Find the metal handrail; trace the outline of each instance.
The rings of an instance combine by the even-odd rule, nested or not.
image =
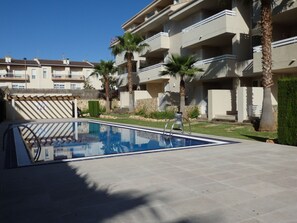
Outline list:
[[[141,42],[142,43],[147,43],[162,36],[167,37],[170,35],[166,32],[160,32],[148,38]]]
[[[231,10],[226,10],[222,11],[201,21],[190,26],[182,30],[183,34],[185,32],[187,32],[198,27],[208,23],[217,19],[218,18],[225,16],[225,15],[234,16],[236,15],[236,12]]]
[[[19,125],[19,127],[23,127],[29,130],[32,134],[36,140],[37,144],[38,150],[34,157],[33,158],[34,162],[38,161],[39,158],[41,153],[41,148],[42,150],[41,146],[40,141],[36,134],[35,134],[31,128],[25,125]]]
[[[297,36],[289,38],[286,39],[283,39],[278,41],[272,42],[271,47],[274,48],[275,48],[291,44],[297,43]],[[262,46],[260,45],[258,46],[253,47],[253,51],[254,53],[261,52],[262,50]]]
[[[235,60],[237,59],[236,55],[229,54],[225,54],[220,56],[219,56],[206,59],[197,61],[194,65],[195,66],[200,66],[204,64],[207,64],[218,61],[223,60],[229,59],[230,60]]]
[[[143,72],[157,68],[161,67],[165,64],[163,63],[164,62],[160,63],[149,66],[139,69],[139,73]]]
[[[168,119],[168,120],[165,125],[163,131],[163,135],[167,134],[166,133],[166,130],[168,126],[169,123],[173,121],[173,123],[170,130],[169,135],[172,136],[172,132],[174,128],[175,123],[176,125],[176,120],[178,119],[174,118],[176,119]],[[192,133],[190,121],[188,118],[184,117],[182,117],[182,122],[180,123],[181,127],[182,134],[184,134],[184,127],[183,122],[184,124],[183,120],[186,120],[188,122],[189,126],[189,134],[191,134]]]
[[[34,162],[38,161],[38,160],[40,156],[42,147],[41,146],[40,141],[36,134],[35,134],[31,128],[25,125],[22,124],[18,126],[21,127],[28,129],[32,134],[37,143],[38,150],[34,157],[33,156],[33,160]],[[5,151],[6,139],[7,139],[6,137],[8,133],[8,131],[13,130],[11,129],[15,128],[15,125],[11,125],[13,124],[9,125],[7,129],[5,131],[3,135],[3,141],[2,139],[3,143],[2,145],[3,147],[3,151]]]

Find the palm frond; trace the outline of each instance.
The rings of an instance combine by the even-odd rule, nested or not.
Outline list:
[[[175,77],[176,75],[185,76],[189,76],[191,77],[195,75],[199,72],[201,72],[204,70],[195,66],[196,61],[197,63],[198,58],[192,55],[188,56],[182,56],[174,54],[172,54],[168,62],[164,64],[165,68],[165,71],[161,71],[160,75],[164,75],[168,74],[171,76]]]

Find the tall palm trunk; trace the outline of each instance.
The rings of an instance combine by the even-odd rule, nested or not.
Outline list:
[[[129,99],[129,112],[132,113],[134,112],[134,103],[133,90],[132,73],[132,56],[134,56],[130,53],[128,53],[127,56],[127,63],[128,79],[128,83]]]
[[[185,82],[182,75],[181,74],[180,81],[180,109],[179,111],[183,113],[184,113],[185,107]]]
[[[109,81],[107,77],[103,78],[105,79],[105,88],[106,102],[106,112],[109,113],[110,111],[110,105],[109,90]]]
[[[261,17],[262,39],[262,74],[263,96],[262,113],[260,123],[259,131],[273,131],[276,129],[273,111],[272,105],[271,94],[271,86],[273,85],[272,72],[272,54],[271,50],[272,34],[272,17],[271,0],[261,0]]]

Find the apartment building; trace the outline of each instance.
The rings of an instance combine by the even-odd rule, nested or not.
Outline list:
[[[199,60],[195,65],[205,70],[186,83],[187,93],[186,104],[195,104],[200,106],[202,114],[207,114],[210,119],[218,115],[230,115],[243,121],[256,112],[261,110],[261,55],[259,23],[260,19],[260,8],[259,1],[246,5],[241,1],[228,0],[224,1],[202,0],[154,0],[122,25],[123,30],[141,35],[150,47],[139,55],[135,55],[134,62],[134,71],[137,75],[134,81],[135,89],[144,90],[147,94],[141,93],[143,98],[158,98],[159,108],[170,101],[179,90],[178,85],[180,80],[167,76],[160,76],[159,73],[164,69],[163,65],[171,54],[190,55],[196,55]],[[273,103],[277,105],[277,79],[288,75],[297,74],[296,63],[296,32],[297,14],[296,1],[290,0],[277,0],[273,10],[273,68],[274,78],[276,83],[273,88]],[[122,54],[116,57],[116,62],[120,72],[119,85],[121,91],[126,91],[125,59]],[[141,98],[137,91],[134,98]],[[123,102],[122,106],[127,105]]]
[[[6,86],[10,88],[35,89],[84,89],[85,82],[87,81],[96,89],[102,89],[102,83],[96,76],[90,76],[94,69],[95,63],[91,63],[86,61],[70,61],[69,59],[59,60],[35,59],[31,60],[25,59],[16,59],[9,57],[0,59],[0,86]]]

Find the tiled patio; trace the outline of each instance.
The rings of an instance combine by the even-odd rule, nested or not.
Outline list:
[[[148,222],[181,223],[191,222],[200,223],[290,223],[297,222],[297,148],[249,141],[241,141],[241,143],[227,145],[184,150],[119,157],[14,169],[1,169],[0,184],[0,223],[31,222],[85,222],[144,223]],[[1,157],[3,162],[3,153],[1,149]]]

